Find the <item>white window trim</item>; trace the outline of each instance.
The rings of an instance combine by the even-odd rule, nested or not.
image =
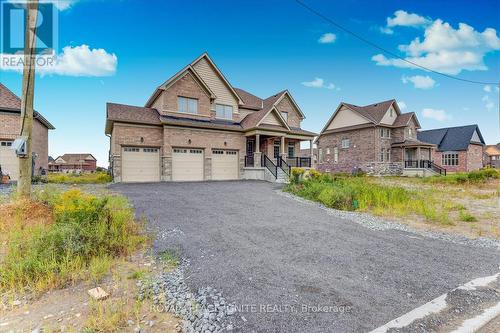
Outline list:
[[[184,114],[198,114],[198,99],[189,97],[181,96],[177,96],[177,112]],[[190,105],[190,101],[196,102],[195,103],[195,107],[196,105],[195,112],[189,112]],[[185,100],[186,106],[186,111],[183,111],[180,106],[182,100]]]
[[[345,138],[341,140],[341,148],[344,149],[348,149],[350,146],[350,140],[349,138]],[[343,143],[347,142],[347,145],[346,145]]]
[[[218,119],[231,120],[233,119],[234,111],[234,107],[231,105],[217,103],[215,104],[215,108],[216,118]],[[231,116],[229,117],[222,117],[218,116],[217,111],[217,107],[222,107],[224,111],[223,112],[225,116],[226,112],[226,108],[230,108],[231,110]]]

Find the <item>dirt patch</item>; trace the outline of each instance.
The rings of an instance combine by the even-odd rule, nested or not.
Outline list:
[[[148,301],[140,301],[136,300],[139,279],[144,279],[163,268],[157,264],[150,256],[140,252],[128,259],[116,263],[113,267],[111,272],[99,285],[88,281],[83,281],[63,289],[50,291],[35,299],[26,299],[20,300],[4,298],[0,308],[0,332],[30,332],[35,329],[41,328],[49,332],[79,332],[83,330],[90,332],[133,332],[138,327],[149,332],[174,332],[179,319],[168,313],[155,311],[155,307]],[[107,299],[100,301],[95,301],[87,293],[88,289],[100,286],[111,295]]]

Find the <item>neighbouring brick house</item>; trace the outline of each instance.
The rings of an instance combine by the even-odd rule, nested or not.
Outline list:
[[[433,153],[432,157],[434,162],[447,170],[447,172],[465,172],[477,170],[483,167],[483,152],[485,143],[479,129],[478,125],[463,126],[443,128],[421,131],[418,134],[418,139],[422,141],[431,143],[437,146]]]
[[[286,170],[289,165],[310,166],[310,158],[299,158],[300,141],[309,141],[312,151],[312,140],[316,134],[301,129],[301,122],[305,117],[290,93],[285,90],[264,99],[232,86],[208,55],[204,53],[157,88],[143,107],[111,103],[107,104],[105,133],[110,137],[110,169],[116,182],[221,180],[246,178],[259,179],[276,178]]]
[[[489,167],[496,168],[500,168],[500,143],[495,144],[497,145],[489,145],[485,146],[484,155],[484,165]]]
[[[0,166],[4,174],[8,174],[13,181],[17,180],[19,169],[18,158],[15,153],[11,148],[13,140],[20,136],[21,128],[21,99],[0,82]],[[45,172],[48,168],[48,130],[54,129],[54,126],[49,122],[39,113],[35,111],[34,114],[32,138],[32,150],[34,157],[34,166],[33,171],[35,175],[39,175]]]
[[[96,171],[96,161],[97,161],[93,155],[88,153],[79,153],[77,154],[71,153],[69,154],[65,154],[58,157],[54,161],[49,162],[49,172],[74,173],[92,173]]]
[[[375,175],[428,175],[442,172],[439,167],[432,163],[432,153],[436,146],[432,143],[424,142],[417,138],[417,130],[421,128],[415,113],[402,113],[395,99],[386,101],[365,106],[361,106],[345,103],[341,103],[326,124],[316,140],[318,148],[318,170],[325,172],[345,172],[350,173],[356,170],[360,170]]]

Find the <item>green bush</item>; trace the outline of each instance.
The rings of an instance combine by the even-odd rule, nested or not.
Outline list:
[[[48,175],[48,182],[51,183],[74,184],[100,183],[108,183],[112,181],[112,177],[108,173],[102,172],[94,172],[96,173],[76,174],[66,174],[52,173]]]
[[[300,182],[300,181],[304,175],[305,171],[305,169],[296,167],[293,167],[291,170],[291,174],[290,181],[295,184]]]
[[[49,206],[53,213],[53,222],[45,224],[12,226],[9,230],[7,249],[4,259],[0,264],[0,290],[10,289],[39,291],[62,285],[70,281],[80,278],[89,267],[95,267],[90,271],[96,271],[97,263],[106,261],[107,257],[117,257],[129,254],[145,241],[145,237],[141,234],[140,227],[134,220],[134,213],[124,196],[109,196],[97,197],[85,194],[78,190],[71,190],[63,193],[46,191],[40,192],[38,199]]]
[[[461,210],[459,214],[459,217],[461,221],[468,222],[476,222],[477,220],[477,218],[464,210]]]
[[[500,178],[500,172],[495,169],[487,168],[488,169],[483,169],[466,173],[461,173],[449,174],[446,176],[439,176],[424,178],[420,181],[431,183],[456,184],[479,184],[484,183],[491,179],[496,179]]]

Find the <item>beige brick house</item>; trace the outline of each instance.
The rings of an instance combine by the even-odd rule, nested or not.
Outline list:
[[[8,174],[13,181],[17,180],[18,176],[18,159],[14,151],[10,148],[14,139],[20,136],[21,126],[21,99],[0,82],[0,165],[4,174]],[[48,130],[54,129],[54,126],[49,122],[39,113],[35,111],[34,114],[33,131],[32,150],[34,154],[35,162],[33,171],[36,176],[40,174],[48,169]]]
[[[433,151],[437,148],[435,144],[421,141],[417,137],[417,131],[421,128],[415,113],[402,113],[395,99],[364,106],[359,106],[346,103],[341,103],[326,124],[316,140],[318,148],[318,170],[325,172],[345,172],[349,173],[359,170],[375,175],[429,175],[444,172],[441,168],[432,161]]]
[[[287,173],[290,165],[310,166],[310,157],[299,157],[300,141],[309,141],[310,148],[315,134],[301,129],[301,123],[305,116],[289,92],[285,90],[264,99],[232,86],[205,52],[157,88],[143,107],[111,103],[107,104],[105,133],[110,137],[110,169],[116,182],[183,181],[279,178],[280,174]]]

